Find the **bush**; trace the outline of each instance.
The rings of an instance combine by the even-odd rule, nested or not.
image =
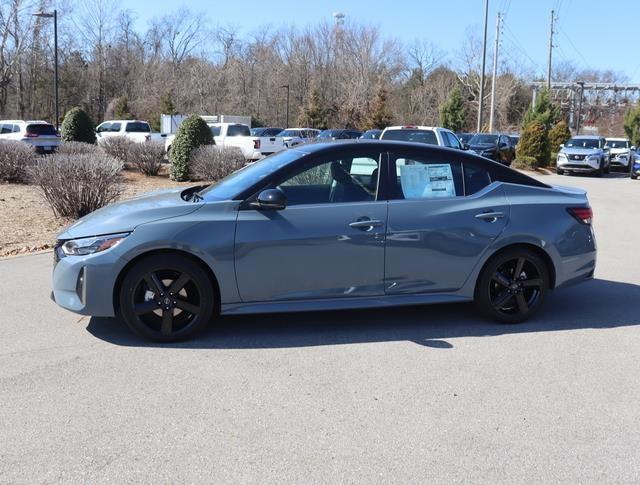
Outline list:
[[[165,153],[164,146],[160,144],[146,142],[148,143],[135,143],[129,147],[126,162],[129,168],[136,170],[147,176],[155,176],[159,173]]]
[[[32,167],[30,172],[33,183],[38,185],[45,199],[49,204],[57,217],[79,218],[104,206],[115,200],[122,193],[122,187],[119,180],[119,173],[122,168],[122,162],[108,155],[98,152],[94,154],[69,154],[59,153],[41,158],[36,166]]]
[[[0,180],[12,183],[29,183],[30,179],[30,169],[35,163],[37,156],[32,147],[24,143],[15,141],[3,141],[0,141]]]
[[[548,133],[545,125],[538,121],[532,121],[525,126],[521,134],[521,137],[517,147],[517,158],[531,157],[535,159],[538,167],[547,166],[550,155]]]
[[[538,164],[536,158],[528,156],[522,156],[515,159],[511,165],[511,168],[523,170],[532,170],[537,168]]]
[[[69,141],[63,143],[57,148],[56,153],[61,154],[73,155],[82,154],[95,154],[99,152],[98,146],[85,143]]]
[[[239,169],[243,167],[246,161],[241,150],[236,147],[217,147],[214,145],[201,146],[193,152],[190,164],[190,176],[191,180],[215,181],[219,180]]]
[[[175,138],[172,144],[169,157],[171,164],[171,178],[177,181],[184,181],[188,179],[189,175],[189,163],[192,152],[200,146],[213,144],[213,139],[211,131],[204,120],[196,115],[191,115],[183,121],[178,130]]]
[[[555,124],[549,132],[549,143],[551,152],[555,152],[557,153],[560,149],[560,145],[568,141],[571,137],[571,133],[569,128],[567,122],[563,120]]]
[[[100,146],[106,154],[111,156],[119,160],[129,168],[128,164],[129,160],[129,153],[135,143],[126,137],[117,136],[103,138],[100,142]]]
[[[81,142],[93,144],[96,142],[95,127],[89,115],[80,107],[74,107],[65,114],[61,128],[61,132],[63,141],[68,141]]]

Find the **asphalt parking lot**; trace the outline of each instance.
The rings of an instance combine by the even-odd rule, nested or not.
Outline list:
[[[544,182],[586,187],[594,210],[599,257],[595,281],[553,293],[542,312],[531,322],[514,327],[479,320],[467,305],[225,318],[197,340],[178,345],[154,346],[135,338],[116,320],[83,318],[58,308],[49,300],[51,253],[0,260],[0,483],[85,482],[298,482],[633,483],[640,479],[640,182],[613,174],[605,178],[543,176]]]

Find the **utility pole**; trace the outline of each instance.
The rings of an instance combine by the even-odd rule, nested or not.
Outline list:
[[[479,94],[479,104],[478,111],[477,128],[477,132],[481,132],[482,128],[483,116],[483,105],[484,91],[485,77],[486,55],[487,32],[488,14],[488,10],[489,0],[485,0],[484,28],[483,50],[481,76]]]
[[[548,61],[547,84],[547,89],[550,93],[551,90],[552,60],[553,43],[554,27],[554,21],[555,13],[553,9],[551,12],[550,27],[549,48]]]
[[[583,99],[584,89],[584,84],[586,84],[582,81],[579,81],[575,83],[579,85],[580,85],[580,96],[579,101],[577,118],[576,125],[576,135],[579,135],[580,129],[581,118],[582,110]]]
[[[501,15],[498,11],[496,22],[496,31],[494,51],[493,66],[492,78],[491,97],[490,109],[489,132],[493,132],[494,128],[495,99],[496,82],[497,74],[498,57],[501,22]]]

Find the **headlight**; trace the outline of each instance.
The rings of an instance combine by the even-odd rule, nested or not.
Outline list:
[[[119,243],[131,233],[120,233],[110,235],[98,236],[72,240],[66,241],[61,248],[65,255],[87,255],[104,251],[113,247]]]
[[[595,161],[599,161],[600,160],[600,156],[598,155],[589,155],[587,158],[587,160]]]
[[[566,160],[567,158],[566,154],[564,153],[558,153],[557,158],[557,160],[561,160],[562,159]]]

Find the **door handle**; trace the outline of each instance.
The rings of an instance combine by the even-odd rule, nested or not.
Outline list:
[[[487,211],[489,212],[485,212],[478,214],[475,215],[475,218],[484,220],[487,222],[496,222],[498,218],[503,218],[505,213],[493,211]]]
[[[349,227],[369,231],[374,227],[382,226],[382,221],[378,220],[364,219],[349,223]]]

